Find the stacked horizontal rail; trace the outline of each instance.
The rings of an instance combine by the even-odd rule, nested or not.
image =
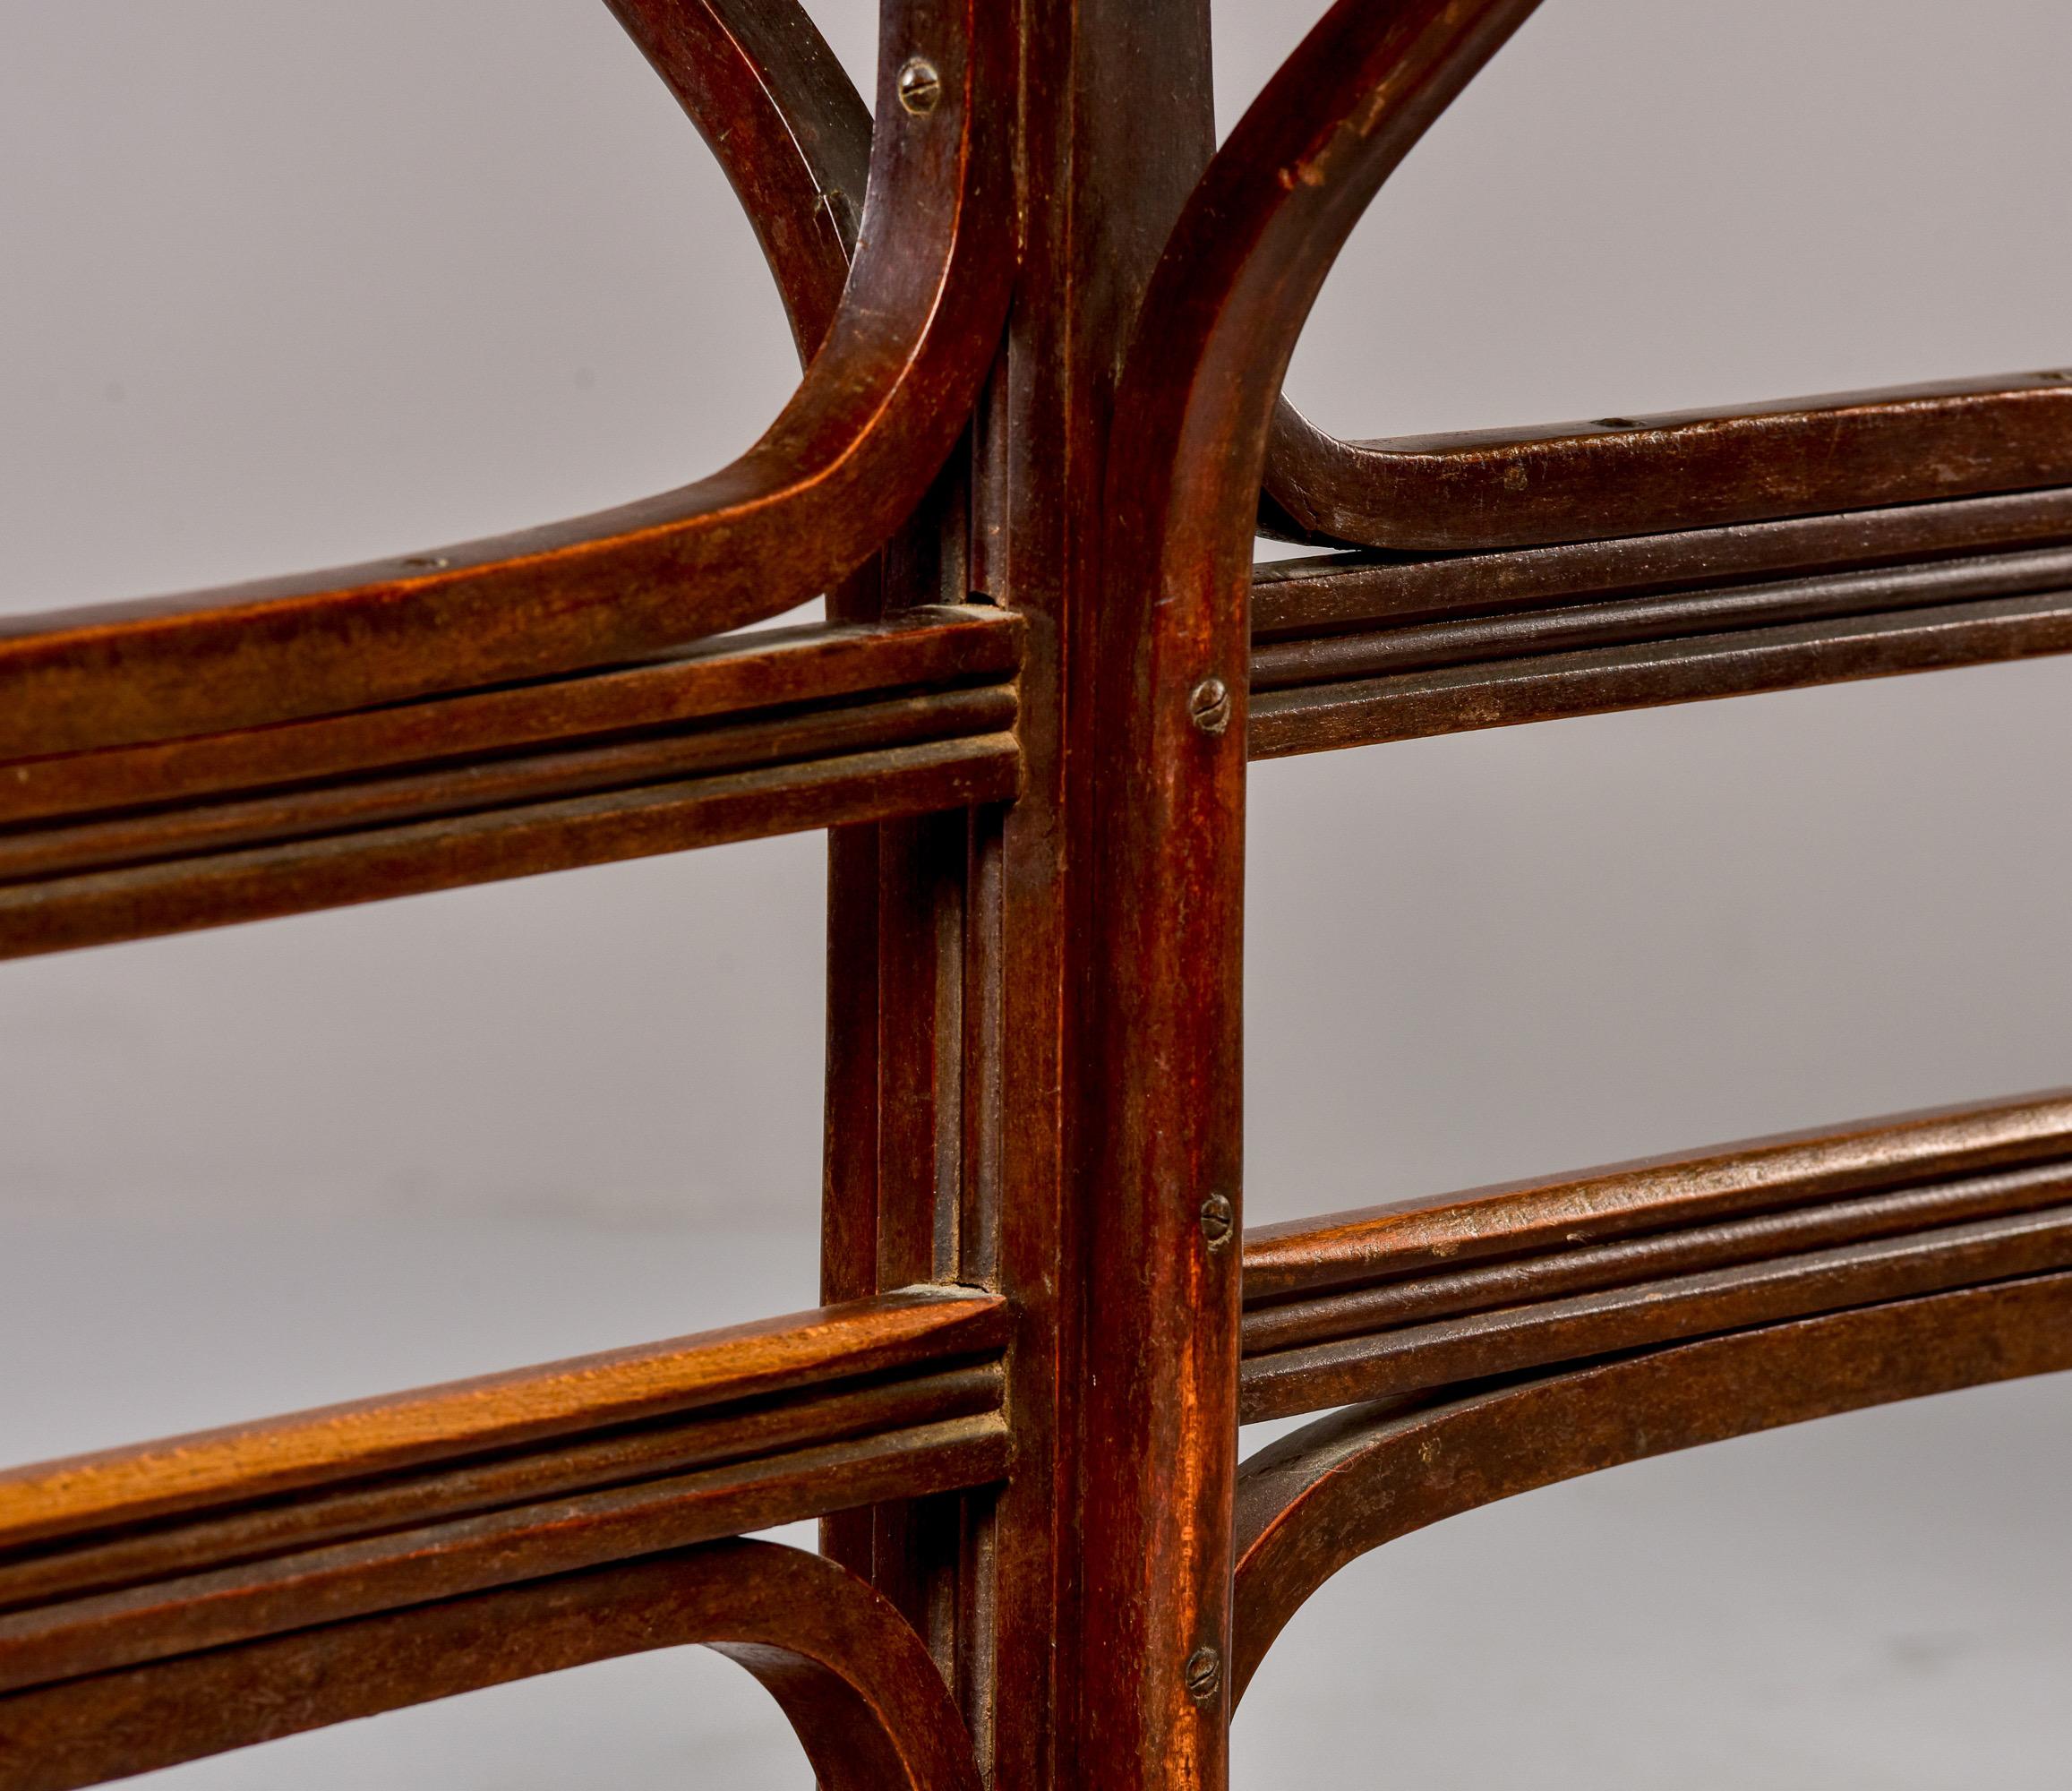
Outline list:
[[[1336,555],[1262,567],[1255,572],[1250,752],[1260,758],[2072,650],[2072,490],[2056,489],[1621,539],[1434,557]]]
[[[10,1472],[0,1478],[0,1694],[623,1562],[880,1499],[986,1485],[1006,1475],[1009,1446],[1000,1405],[1007,1308],[997,1297],[924,1288],[692,1338]],[[11,1697],[0,1696],[0,1733],[7,1729]]]
[[[725,638],[631,665],[260,728],[17,760],[0,766],[0,957],[269,916],[775,833],[1008,800],[1018,786],[1019,753],[1013,734],[1022,624],[1003,612],[973,606],[915,610],[886,622],[816,625]]]
[[[1241,1409],[1248,1420],[1441,1388],[1828,1312],[2072,1268],[2072,1096],[2063,1093],[1785,1139],[1254,1230],[1246,1238]]]

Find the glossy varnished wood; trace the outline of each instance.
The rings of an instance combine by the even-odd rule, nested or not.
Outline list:
[[[1328,556],[1257,569],[1251,753],[1265,757],[2062,652],[2072,643],[2072,498],[2054,491],[1696,530],[1634,540],[1428,558]]]
[[[1536,1377],[1467,1385],[1426,1398],[1352,1407],[1290,1434],[1250,1460],[1240,1475],[1236,1676],[1241,1689],[1281,1628],[1318,1586],[1353,1559],[1407,1532],[1503,1497],[1633,1460],[1884,1402],[2072,1367],[2072,1276],[2052,1273],[1751,1330]]]
[[[2072,1266],[2072,1100],[2058,1094],[1757,1143],[1686,1159],[1668,1159],[1272,1228],[1247,1240],[1243,1410],[1250,1419],[1466,1382],[1712,1333]]]
[[[0,1690],[94,1672],[611,1562],[855,1504],[899,1490],[939,1491],[997,1478],[1008,1461],[997,1367],[1008,1316],[999,1298],[922,1290],[721,1333],[17,1471],[0,1483]]]
[[[884,20],[886,42],[929,44],[938,97],[924,115],[896,101],[897,58],[886,68],[866,209],[847,296],[798,392],[766,435],[734,465],[681,490],[567,523],[355,567],[186,596],[0,620],[0,754],[77,750],[318,715],[477,684],[605,664],[780,613],[813,596],[869,557],[921,498],[963,426],[1000,325],[1011,274],[1006,182],[1012,55],[1006,15],[974,0],[895,0]]]
[[[1648,535],[1682,527],[1821,514],[1845,509],[2047,487],[2072,482],[2072,371],[2055,369],[1995,378],[1773,402],[1733,409],[1600,418],[1580,423],[1374,441],[1340,441],[1318,429],[1284,402],[1278,409],[1265,484],[1270,498],[1302,537],[1400,549],[1468,550]]]
[[[850,1379],[997,1352],[1006,1337],[1006,1314],[997,1298],[922,1290],[664,1342],[13,1470],[0,1477],[0,1549],[178,1513],[190,1515],[247,1499],[528,1444],[587,1429],[683,1413],[728,1401],[796,1394]]]
[[[955,1710],[919,1641],[882,1597],[832,1563],[761,1542],[728,1542],[508,1590],[475,1594],[26,1691],[0,1699],[0,1786],[10,1791],[61,1791],[483,1687],[644,1650],[702,1642],[736,1659],[764,1684],[785,1712],[827,1791],[977,1791],[979,1782]]]
[[[768,258],[805,371],[797,396],[749,455],[711,479],[595,518],[333,574],[0,623],[0,956],[89,946],[810,827],[830,830],[821,1308],[761,1324],[0,1474],[0,1791],[55,1791],[640,1649],[704,1642],[735,1657],[771,1691],[828,1791],[1221,1791],[1234,1700],[1303,1598],[1359,1553],[1474,1504],[1643,1455],[1874,1403],[2072,1366],[2072,1095],[1939,1110],[1242,1232],[1242,888],[1246,758],[2072,649],[2072,384],[2059,373],[1716,412],[1413,441],[1336,441],[1280,398],[1280,376],[1330,264],[1381,183],[1528,14],[1534,0],[1338,0],[1216,148],[1205,0],[886,0],[875,108],[865,107],[797,0],[607,0],[733,184]],[[1238,1423],[1342,1406],[1238,1467]],[[1355,551],[1254,567],[1254,528]],[[818,1516],[822,1556],[724,1538]],[[818,596],[827,621],[734,634]]]

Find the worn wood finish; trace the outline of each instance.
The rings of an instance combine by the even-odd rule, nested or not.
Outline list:
[[[1490,661],[1571,654],[1604,646],[1670,643],[1803,621],[1847,618],[1883,627],[1906,626],[1908,611],[1972,614],[1992,597],[2039,595],[2066,599],[2072,584],[2072,550],[2062,547],[1696,591],[1568,604],[1559,608],[1430,622],[1369,632],[1265,643],[1253,656],[1254,690],[1339,681],[1402,670],[1439,669]]]
[[[1429,559],[1328,558],[1257,569],[1252,752],[1263,757],[2060,652],[2072,641],[2072,500],[2059,491],[1690,531],[1647,538]]]
[[[2072,1094],[1955,1109],[1241,1232],[1242,841],[1246,758],[2072,648],[2072,383],[2060,375],[1421,442],[1334,442],[1280,400],[1280,374],[1330,262],[1380,183],[1525,16],[1533,0],[1339,0],[1216,150],[1205,0],[885,0],[875,124],[796,0],[607,0],[716,156],[758,229],[806,370],[793,403],[733,468],[647,503],[467,548],[235,590],[0,623],[0,956],[138,938],[813,827],[831,830],[822,1309],[748,1327],[0,1474],[0,1791],[75,1786],[638,1649],[701,1641],[732,1653],[770,1688],[829,1791],[1220,1791],[1234,1698],[1300,1601],[1343,1563],[1424,1521],[1613,1461],[1875,1402],[2072,1366]],[[1243,1466],[1237,1422],[1354,1401]],[[1369,550],[1254,568],[1255,524]],[[719,1538],[818,1515],[823,1557]],[[726,635],[820,595],[827,622]]]
[[[976,0],[893,0],[883,23],[888,47],[866,211],[845,301],[798,392],[767,433],[733,466],[676,492],[574,521],[397,560],[201,594],[0,621],[0,754],[79,750],[316,715],[463,687],[609,663],[783,613],[866,560],[920,499],[961,431],[998,331],[1011,270],[1005,190],[1011,52],[1004,13]],[[895,92],[905,46],[926,44],[938,79],[936,102],[923,114],[902,107]]]
[[[88,753],[31,757],[0,765],[0,840],[32,824],[133,810],[154,810],[257,791],[336,784],[342,779],[509,758],[527,751],[557,750],[729,724],[818,723],[856,704],[1005,681],[1019,665],[1021,631],[1015,617],[971,607],[919,609],[884,623],[809,625],[721,638],[627,667],[299,723]]]
[[[1775,402],[1731,411],[1709,410],[1378,441],[1341,441],[1317,428],[1285,402],[1277,409],[1265,489],[1300,537],[1403,550],[1472,550],[1648,535],[1686,527],[1820,514],[1839,510],[2041,488],[2072,483],[2072,371],[2052,371]]]
[[[2059,490],[1673,532],[1650,536],[1481,553],[1417,556],[1362,553],[1321,555],[1254,567],[1253,607],[1255,639],[1262,644],[1295,638],[1383,631],[1401,626],[1737,586],[1939,565],[1947,561],[2072,544],[2072,491]]]
[[[2016,1102],[1939,1111],[1842,1131],[1766,1140],[1690,1159],[1668,1159],[1269,1229],[1247,1240],[1242,1410],[1248,1421],[1443,1385],[1854,1306],[2072,1266],[2072,1098],[2054,1094]]]
[[[1597,615],[1551,618],[1545,635],[1599,627],[1613,638],[1637,631],[1640,643],[1512,657],[1469,652],[1469,664],[1262,691],[1252,706],[1251,757],[1263,758],[1557,719],[1846,682],[2072,651],[2072,595],[2059,588],[2030,597],[1999,597],[1725,632],[1682,632],[1722,619],[1706,604],[1665,604],[1652,619],[1639,616],[1640,604]],[[1476,649],[1516,643],[1527,627],[1476,631]],[[1398,638],[1355,645],[1349,657],[1385,657],[1406,646]]]
[[[459,1598],[25,1692],[0,1700],[0,1785],[7,1791],[61,1791],[464,1692],[646,1650],[703,1643],[738,1660],[770,1691],[790,1719],[826,1791],[977,1791],[979,1783],[955,1708],[915,1637],[882,1598],[834,1564],[769,1543],[728,1542],[522,1587]]]
[[[777,283],[801,359],[809,362],[835,322],[854,251],[870,171],[871,115],[809,17],[801,6],[762,0],[606,0],[612,12],[697,126],[740,200]]]
[[[841,1382],[997,1354],[1006,1337],[1007,1314],[997,1297],[920,1290],[654,1344],[13,1470],[0,1478],[0,1549],[177,1514],[191,1516],[245,1500],[450,1461],[599,1428],[680,1414],[728,1401],[819,1392]]]
[[[1016,620],[968,609],[919,609],[888,623],[801,628],[711,644],[630,668],[225,735],[26,760],[0,771],[0,955],[16,955],[551,870],[694,844],[1004,798],[1015,789],[1013,672],[1019,652]]]
[[[1350,1560],[1406,1532],[1500,1498],[1633,1460],[1883,1402],[2072,1367],[2072,1276],[2051,1274],[1752,1330],[1547,1375],[1346,1410],[1284,1437],[1248,1461],[1240,1478],[1236,1678],[1242,1688],[1277,1634],[1310,1593]]]
[[[2072,1157],[2072,1092],[2052,1092],[2009,1101],[1969,1104],[1746,1142],[1700,1154],[1657,1157],[1563,1177],[1520,1181],[1438,1198],[1417,1198],[1253,1230],[1245,1242],[1246,1308],[1256,1311],[1305,1296],[1462,1268],[1485,1260],[1539,1255],[1749,1214],[1779,1211],[1992,1171],[2053,1164]]]
[[[922,1289],[783,1320],[20,1470],[0,1480],[0,1690],[61,1678],[589,1566],[859,1504],[888,1492],[944,1490],[997,1479],[1008,1461],[998,1366],[1009,1315],[998,1298]]]
[[[517,803],[441,819],[404,823],[119,870],[93,871],[0,887],[0,956],[18,956],[442,889],[771,835],[1009,799],[1018,785],[1018,759],[1012,734],[989,733],[778,764],[755,770],[652,783],[633,776],[624,791]]]

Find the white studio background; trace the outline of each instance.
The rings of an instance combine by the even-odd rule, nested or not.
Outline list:
[[[427,546],[652,491],[720,463],[775,415],[796,373],[754,242],[698,141],[595,0],[7,0],[0,9],[0,609],[16,613]],[[0,1458],[19,1460],[688,1330],[811,1303],[818,1187],[821,849],[808,836],[6,966],[0,981]],[[1261,767],[1251,810],[1248,1205],[1261,1220],[2072,1079],[2072,944],[2058,921],[2072,855],[2055,796],[2072,734],[2072,665],[2046,662],[1452,739]],[[1347,253],[1296,358],[1290,393],[1328,427],[1364,434],[1628,412],[2066,363],[2072,14],[2057,0],[1550,0],[1392,183]],[[1608,1787],[2062,1786],[2072,1583],[2059,1524],[2072,1396],[2046,1381],[1874,1413],[1627,1470],[1462,1519],[1349,1570],[1281,1639],[1236,1727],[1239,1787]],[[563,1784],[804,1786],[804,1763],[745,1677],[697,1651],[596,1667],[176,1770],[182,1791],[281,1784],[533,1791]],[[1314,10],[1216,0],[1226,124]],[[822,0],[815,13],[860,79],[872,50],[869,6]]]

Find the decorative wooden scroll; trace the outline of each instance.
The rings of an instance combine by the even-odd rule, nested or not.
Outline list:
[[[634,1650],[699,1642],[729,1651],[772,1690],[829,1791],[1220,1787],[1233,1701],[1301,1600],[1354,1555],[1452,1512],[1619,1461],[1870,1403],[2072,1366],[2072,1096],[1974,1107],[1242,1233],[1242,843],[1246,758],[2072,649],[2072,384],[2063,374],[1477,437],[1344,443],[1311,428],[1278,395],[1304,317],[1362,209],[1534,0],[1339,0],[1215,149],[1202,0],[885,0],[875,124],[794,0],[612,0],[612,10],[705,137],[756,223],[806,369],[792,403],[733,467],[662,496],[518,536],[270,584],[0,623],[0,957],[140,938],[801,828],[832,829],[823,1308],[783,1321],[0,1475],[0,1791],[72,1787]],[[1239,1468],[1240,1421],[1338,1408]],[[1254,567],[1257,525],[1356,551]],[[729,1539],[819,1516],[824,1556]],[[828,621],[730,635],[824,595]]]
[[[858,258],[844,299],[799,391],[766,434],[733,466],[679,491],[561,525],[363,567],[147,603],[12,620],[0,628],[0,754],[76,750],[294,718],[487,682],[574,670],[673,646],[775,614],[813,596],[880,546],[922,495],[961,428],[998,330],[1011,270],[1006,190],[1011,48],[1000,10],[963,0],[898,0],[886,19],[888,40],[929,46],[937,87],[925,111],[899,104],[896,67],[886,70]],[[897,225],[874,229],[870,204]]]

